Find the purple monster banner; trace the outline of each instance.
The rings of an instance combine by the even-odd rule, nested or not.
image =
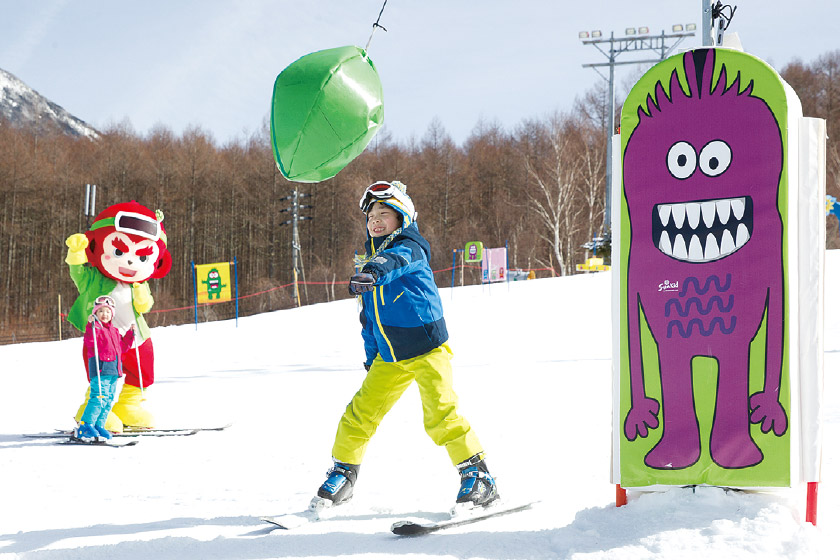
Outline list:
[[[796,146],[801,110],[797,97],[771,67],[753,56],[734,50],[701,48],[668,58],[647,72],[628,95],[621,117],[621,178],[619,303],[620,345],[617,365],[616,440],[614,450],[619,476],[614,478],[625,487],[702,484],[738,487],[778,487],[791,485],[794,436],[792,401],[798,361],[797,249],[791,251],[792,229],[797,227],[795,194],[797,157],[791,155]]]

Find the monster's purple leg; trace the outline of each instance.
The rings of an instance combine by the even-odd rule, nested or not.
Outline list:
[[[723,468],[741,468],[753,466],[761,462],[763,458],[763,454],[750,436],[749,407],[749,355],[747,347],[739,348],[733,344],[724,355],[717,357],[719,368],[714,422],[711,433],[710,449],[712,460]]]
[[[691,357],[679,351],[669,351],[661,345],[659,349],[662,392],[662,436],[659,442],[645,457],[645,464],[652,468],[661,469],[680,469],[688,467],[697,462],[700,456],[700,439],[698,422],[696,416],[692,384]]]

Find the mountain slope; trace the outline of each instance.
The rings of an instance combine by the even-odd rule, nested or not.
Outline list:
[[[38,132],[57,132],[77,137],[84,137],[95,139],[99,137],[99,133],[89,125],[71,114],[60,106],[41,95],[12,74],[0,68],[0,115],[14,127],[34,130]]]

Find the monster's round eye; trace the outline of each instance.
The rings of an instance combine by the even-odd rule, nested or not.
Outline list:
[[[714,140],[703,147],[700,153],[699,160],[699,165],[702,172],[709,177],[714,177],[720,175],[729,167],[732,157],[731,148],[724,142],[720,140]]]
[[[115,248],[113,252],[116,257],[120,257],[125,253],[119,249],[117,249]]]
[[[691,176],[695,171],[697,164],[697,155],[692,145],[684,141],[680,141],[671,146],[668,152],[667,161],[669,171],[676,179],[685,179]]]

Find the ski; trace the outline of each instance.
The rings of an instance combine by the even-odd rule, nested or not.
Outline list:
[[[291,530],[315,521],[319,520],[319,517],[313,512],[307,510],[300,512],[273,517],[271,516],[265,516],[258,518],[262,521],[273,525],[278,528],[286,530]]]
[[[164,433],[179,432],[192,432],[194,433],[206,431],[222,431],[230,427],[233,424],[225,424],[225,425],[209,427],[185,427],[181,428],[177,427],[167,428],[147,428],[131,426],[125,426],[123,433],[128,434]]]
[[[136,439],[121,441],[115,441],[111,440],[103,442],[87,442],[73,438],[70,438],[55,442],[56,444],[67,445],[79,445],[105,447],[126,447],[136,445],[139,441]]]
[[[314,497],[310,503],[309,507],[305,510],[299,512],[277,516],[263,516],[258,519],[271,524],[278,528],[286,530],[294,529],[312,522],[330,519],[335,517],[337,511],[344,509],[344,505],[335,506],[328,500],[318,497]]]
[[[477,513],[471,513],[464,517],[459,516],[445,521],[423,523],[406,520],[397,522],[392,525],[391,530],[394,534],[401,536],[417,536],[429,534],[438,531],[452,528],[474,523],[491,518],[511,514],[529,509],[538,502],[533,502],[515,506],[490,506],[476,510],[471,510]]]
[[[227,429],[232,424],[226,424],[219,426],[206,427],[180,428],[176,427],[170,428],[146,428],[129,426],[125,426],[123,432],[117,432],[111,434],[115,437],[127,437],[146,436],[155,437],[178,436],[188,436],[204,431],[221,431]],[[71,436],[74,430],[57,429],[53,432],[45,433],[23,434],[24,437],[33,438],[62,438]]]
[[[156,437],[179,436],[187,436],[197,434],[198,430],[180,430],[176,431],[146,430],[146,431],[111,433],[114,438],[135,438],[139,436]],[[23,434],[23,437],[32,438],[53,438],[57,439],[68,438],[72,435],[73,430],[61,430],[51,433],[43,433]]]

